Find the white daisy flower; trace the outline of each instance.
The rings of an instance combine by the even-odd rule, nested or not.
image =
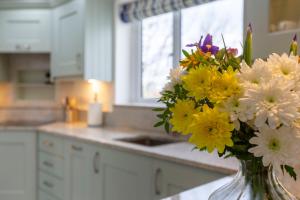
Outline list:
[[[261,127],[267,122],[270,128],[274,129],[283,124],[289,127],[296,120],[300,117],[300,113],[297,111],[300,106],[299,95],[295,92],[291,91],[288,85],[282,85],[282,81],[279,79],[273,79],[273,80],[258,87],[252,88],[248,88],[245,92],[244,97],[240,99],[241,102],[246,104],[249,108],[247,112],[250,117],[252,113],[255,118],[255,126]]]
[[[300,75],[300,66],[298,62],[298,56],[288,55],[285,53],[280,56],[280,55],[273,53],[275,54],[271,54],[267,60],[267,64],[272,71],[275,76],[279,76],[284,78],[285,79],[295,81],[299,81]]]
[[[245,61],[242,61],[241,66],[240,73],[238,74],[237,75],[242,83],[247,87],[247,86],[254,87],[269,81],[272,77],[272,73],[268,67],[267,68],[267,63],[261,59],[256,59],[253,64],[252,67],[248,66]]]
[[[293,129],[289,127],[283,126],[278,129],[271,129],[266,125],[259,128],[259,132],[255,132],[256,136],[250,139],[250,143],[256,145],[256,146],[249,149],[249,152],[254,154],[255,157],[262,157],[263,165],[267,167],[267,166],[272,165],[276,169],[280,169],[280,165],[286,165],[295,166],[298,162],[296,158],[299,157],[300,148],[299,143],[299,139],[297,139],[293,133]]]
[[[172,69],[170,69],[169,76],[166,78],[170,81],[168,82],[167,82],[163,89],[161,93],[164,93],[164,91],[174,91],[174,86],[177,84],[181,84],[182,81],[181,78],[186,72],[185,68],[184,70],[180,65],[179,67]]]
[[[245,122],[252,118],[251,114],[250,112],[250,116],[247,112],[248,109],[246,105],[241,102],[240,101],[238,96],[233,96],[229,98],[221,105],[220,109],[225,111],[226,112],[230,113],[230,116],[231,120],[234,124],[236,129],[239,130],[240,126],[239,120],[243,122]]]

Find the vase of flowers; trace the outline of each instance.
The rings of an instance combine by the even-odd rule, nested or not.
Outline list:
[[[266,60],[260,59],[252,60],[252,31],[249,24],[243,48],[243,55],[239,56],[236,49],[226,47],[225,43],[222,49],[213,45],[212,36],[208,34],[202,42],[202,36],[199,42],[187,45],[191,51],[182,50],[185,57],[180,63],[180,67],[170,70],[169,80],[162,92],[159,101],[166,105],[165,108],[154,109],[160,113],[156,116],[160,119],[155,126],[164,125],[167,132],[171,131],[180,133],[189,136],[189,142],[195,145],[196,150],[212,152],[217,150],[219,157],[236,157],[241,163],[240,169],[232,182],[216,191],[210,196],[210,200],[236,200],[240,199],[249,200],[262,200],[297,199],[284,188],[278,180],[276,174],[285,173],[296,179],[297,175],[293,168],[299,163],[300,147],[300,68],[296,37],[292,41],[289,54],[271,54]]]

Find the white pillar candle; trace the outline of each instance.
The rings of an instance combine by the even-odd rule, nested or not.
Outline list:
[[[95,102],[89,104],[88,114],[88,118],[87,120],[88,126],[101,126],[103,123],[103,117],[102,108],[102,104]]]

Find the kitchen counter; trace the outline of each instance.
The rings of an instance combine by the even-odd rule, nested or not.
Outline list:
[[[231,174],[235,173],[238,167],[238,162],[235,158],[223,159],[218,157],[217,153],[211,154],[204,152],[200,152],[196,150],[193,151],[193,145],[185,142],[174,143],[160,146],[150,147],[129,143],[117,140],[121,138],[129,138],[138,136],[167,137],[169,136],[159,133],[128,129],[104,128],[89,128],[83,123],[68,124],[64,123],[54,123],[38,127],[38,131],[46,133],[53,134],[57,136],[70,138],[96,144],[100,144],[104,146],[147,156],[179,163],[189,166],[202,168],[215,171],[226,174]]]
[[[11,131],[36,131],[38,127],[45,124],[49,124],[49,121],[48,123],[46,122],[26,121],[8,121],[6,122],[0,122],[0,131],[6,130]]]
[[[211,182],[187,191],[181,193],[174,196],[163,199],[164,200],[208,200],[209,196],[216,190],[226,184],[230,182],[233,178],[232,176],[228,176],[218,180]]]

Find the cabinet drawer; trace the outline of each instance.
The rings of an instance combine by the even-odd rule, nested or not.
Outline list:
[[[54,197],[48,194],[47,193],[40,190],[39,189],[38,200],[61,200],[59,199]]]
[[[60,178],[63,178],[64,166],[64,161],[62,158],[52,155],[43,152],[39,152],[39,169],[41,169],[51,174]]]
[[[63,157],[64,153],[64,144],[63,139],[55,137],[55,136],[48,135],[44,134],[40,134],[39,137],[39,149],[46,152],[62,157]]]
[[[63,181],[53,176],[48,175],[42,172],[39,172],[39,188],[43,190],[52,195],[61,199],[65,199],[62,197],[64,196],[63,193],[64,189],[63,188]]]

